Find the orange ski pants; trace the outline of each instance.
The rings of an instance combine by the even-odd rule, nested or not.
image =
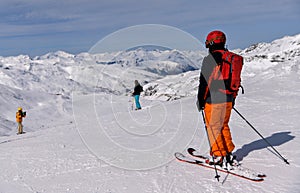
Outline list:
[[[227,153],[232,152],[235,146],[234,145],[232,141],[231,133],[228,124],[230,118],[232,107],[232,102],[226,102],[224,103],[214,104],[210,104],[206,103],[205,106],[204,110],[207,129],[207,131],[211,147],[211,151],[210,154],[216,156],[226,156]]]

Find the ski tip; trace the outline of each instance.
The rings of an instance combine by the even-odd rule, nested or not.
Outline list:
[[[185,157],[184,156],[182,153],[176,152],[175,151],[174,156],[177,158]]]
[[[258,178],[252,181],[259,182],[263,182],[265,180],[262,178]]]
[[[187,150],[189,154],[193,154],[194,151],[197,151],[193,148],[188,148]]]
[[[258,174],[257,177],[263,178],[268,177],[264,174]]]

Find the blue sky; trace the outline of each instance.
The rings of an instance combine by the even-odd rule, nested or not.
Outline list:
[[[203,43],[208,32],[217,29],[223,30],[226,34],[228,39],[228,48],[244,48],[259,42],[268,42],[286,35],[294,35],[300,33],[300,1],[298,0],[230,0],[226,1],[216,0],[205,1],[199,0],[123,0],[63,0],[59,1],[55,0],[1,0],[0,5],[0,56],[27,54],[31,56],[41,55],[50,52],[61,50],[75,54],[82,52],[87,52],[93,45],[106,36],[118,30],[135,25],[148,24],[158,24],[167,25],[178,28],[189,33]]]

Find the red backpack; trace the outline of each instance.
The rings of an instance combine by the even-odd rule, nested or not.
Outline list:
[[[222,63],[217,65],[213,71],[212,75],[210,77],[208,82],[208,86],[210,86],[211,81],[214,80],[227,80],[226,89],[227,90],[220,89],[220,91],[226,94],[233,94],[235,98],[236,97],[240,87],[242,88],[242,94],[244,93],[244,89],[241,85],[241,73],[243,65],[243,57],[237,54],[231,52],[227,50],[216,50],[213,52],[218,52],[222,54]]]

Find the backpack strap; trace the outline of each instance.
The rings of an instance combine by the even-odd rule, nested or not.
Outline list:
[[[213,80],[218,78],[220,71],[221,66],[220,65],[216,65],[216,68],[215,66],[211,74],[207,83],[207,85],[204,96],[204,100],[206,100],[209,90],[209,88]]]

